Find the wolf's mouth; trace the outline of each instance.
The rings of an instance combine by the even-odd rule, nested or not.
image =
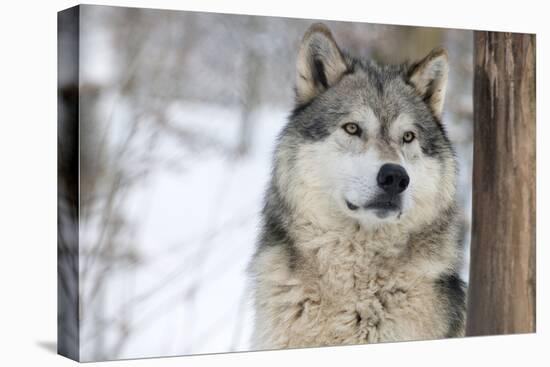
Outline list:
[[[398,197],[396,198],[381,200],[372,201],[362,206],[363,209],[387,210],[401,210],[401,201]],[[354,211],[359,209],[359,205],[356,205],[346,200],[346,205],[348,209]]]
[[[378,202],[374,202],[370,203],[363,208],[367,209],[388,210],[399,210],[400,206],[397,202],[393,201],[376,201]]]
[[[362,205],[355,204],[351,202],[347,199],[344,199],[349,210],[356,211],[360,209],[367,210],[372,210],[379,218],[384,218],[396,212],[401,212],[402,208],[402,200],[401,195],[389,195],[385,193],[377,195],[370,201]]]
[[[392,211],[401,210],[401,195],[390,195],[383,193],[385,194],[378,195],[371,201],[367,203],[364,207],[366,209],[370,209],[388,211]]]

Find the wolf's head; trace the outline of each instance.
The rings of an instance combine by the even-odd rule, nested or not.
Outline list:
[[[305,34],[298,53],[296,81],[296,107],[282,135],[277,152],[275,168],[278,189],[295,212],[306,212],[317,217],[327,217],[356,221],[366,229],[392,223],[430,222],[453,203],[455,194],[456,163],[453,151],[441,121],[447,78],[448,66],[447,53],[438,48],[416,64],[380,65],[371,61],[354,58],[342,52],[326,26],[316,23]]]

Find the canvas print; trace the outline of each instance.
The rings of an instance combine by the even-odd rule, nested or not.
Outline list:
[[[58,13],[58,352],[78,361],[91,361],[423,340],[535,331],[535,35],[337,21],[82,5]]]

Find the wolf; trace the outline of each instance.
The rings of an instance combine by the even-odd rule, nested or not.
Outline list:
[[[318,23],[311,26],[305,34],[298,51],[296,67],[296,105],[279,137],[274,154],[272,176],[267,189],[258,246],[249,267],[253,285],[255,316],[252,343],[254,350],[353,344],[455,337],[464,335],[465,307],[465,285],[458,275],[462,262],[461,213],[456,199],[457,161],[442,121],[442,113],[448,74],[448,57],[445,49],[435,49],[419,62],[396,65],[382,65],[373,61],[354,57],[339,48],[330,30],[324,24]]]

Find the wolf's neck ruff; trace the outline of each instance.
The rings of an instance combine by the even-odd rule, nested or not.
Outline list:
[[[413,235],[383,232],[367,233],[355,226],[326,229],[310,222],[303,223],[299,220],[294,224],[290,224],[292,240],[284,246],[267,247],[257,254],[252,270],[256,278],[256,329],[253,339],[256,348],[275,348],[351,344],[386,341],[424,339],[460,335],[460,330],[450,333],[448,301],[439,295],[437,285],[442,274],[453,273],[458,265],[459,253],[452,240],[453,234],[441,228],[442,223],[433,223],[434,227]]]

